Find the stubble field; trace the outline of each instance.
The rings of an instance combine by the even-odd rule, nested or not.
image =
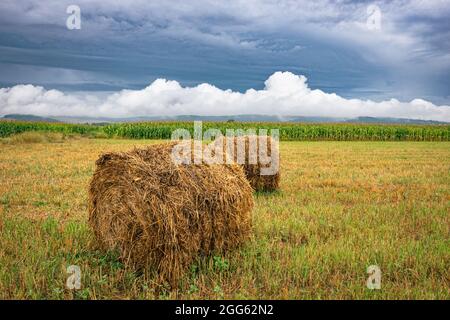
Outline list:
[[[281,191],[268,194],[255,194],[255,208],[253,212],[253,238],[239,250],[201,258],[192,265],[175,291],[156,284],[151,269],[138,273],[124,267],[113,252],[96,251],[92,233],[87,224],[87,188],[98,155],[103,151],[122,150],[158,142],[153,140],[90,139],[77,137],[54,143],[0,143],[0,299],[165,299],[169,298],[198,299],[241,299],[335,299],[450,299],[450,142],[281,142]],[[82,273],[82,288],[77,291],[66,290],[66,267],[78,264]],[[370,290],[366,288],[367,268],[370,264],[379,266],[382,273],[381,290]]]

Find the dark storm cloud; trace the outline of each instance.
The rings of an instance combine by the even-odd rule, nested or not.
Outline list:
[[[176,80],[183,85],[192,86],[206,82],[223,89],[230,89],[242,92],[249,88],[262,89],[264,80],[275,71],[284,70],[307,76],[311,87],[338,94],[346,98],[370,98],[378,101],[394,97],[401,100],[424,98],[438,104],[450,104],[449,1],[232,1],[225,3],[214,1],[97,1],[6,1],[0,2],[0,70],[0,87],[26,83],[64,90],[104,90],[115,91],[119,88],[140,89],[159,77]],[[66,9],[69,4],[79,4],[82,15],[82,30],[68,30],[65,25],[67,16]],[[367,6],[375,3],[381,10],[381,30],[371,31],[366,28]]]

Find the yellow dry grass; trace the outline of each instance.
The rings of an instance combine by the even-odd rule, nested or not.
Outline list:
[[[106,253],[91,248],[93,236],[87,224],[87,188],[98,155],[105,151],[124,151],[136,146],[152,145],[155,141],[103,140],[77,139],[58,144],[38,143],[27,145],[0,144],[0,298],[16,299],[65,298],[97,299],[114,298],[272,298],[403,299],[449,299],[450,263],[450,142],[281,142],[281,149],[283,178],[278,192],[269,194],[256,193],[253,214],[254,235],[250,242],[240,249],[223,255],[201,258],[193,262],[177,290],[167,290],[155,282],[155,275],[150,272],[137,273],[126,268],[112,252]],[[82,273],[82,289],[76,292],[65,290],[66,267],[73,264],[80,266]],[[382,270],[382,289],[373,291],[366,289],[366,267],[377,264]]]

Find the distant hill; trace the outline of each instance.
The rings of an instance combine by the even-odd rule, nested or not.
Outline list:
[[[401,124],[448,124],[447,122],[443,122],[431,120],[408,119],[398,118],[366,117],[358,117],[356,118],[347,120],[346,122],[363,123],[384,123],[384,124],[388,123]]]
[[[223,122],[231,121],[240,122],[342,122],[348,119],[344,118],[318,117],[285,116],[269,115],[250,115],[234,115],[212,116],[190,115],[166,116],[146,116],[122,118],[113,118],[101,117],[97,118],[89,117],[52,117],[62,122],[77,123],[86,123],[109,122],[115,123],[116,122],[134,122],[157,121],[185,121],[189,122],[194,121]]]
[[[152,116],[130,117],[113,118],[105,117],[82,117],[58,116],[42,117],[33,115],[11,114],[7,114],[2,119],[13,120],[43,122],[83,123],[87,123],[100,125],[104,125],[110,123],[133,122],[158,121],[198,121],[221,122],[272,122],[313,123],[367,123],[400,124],[450,124],[447,122],[442,122],[429,120],[409,119],[398,118],[376,117],[339,118],[329,117],[284,116],[270,115],[254,115],[250,114],[244,115],[203,116],[197,115],[163,116]]]
[[[62,122],[58,120],[57,119],[44,117],[27,114],[8,114],[3,117],[3,119],[14,120],[24,121],[39,122]]]

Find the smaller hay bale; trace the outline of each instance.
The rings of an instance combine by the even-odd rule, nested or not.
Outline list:
[[[224,163],[229,163],[233,161],[237,163],[243,167],[247,179],[254,190],[259,191],[274,191],[279,188],[280,178],[280,167],[279,142],[268,136],[248,135],[244,136],[226,137],[222,136],[217,138],[210,144],[210,148],[219,153],[220,148],[223,148]]]
[[[177,165],[171,159],[171,151],[177,142],[149,146],[144,149],[137,149],[127,152],[114,152],[102,154],[96,163],[96,169],[91,181],[89,191],[89,221],[100,248],[107,250],[118,250],[121,259],[125,264],[134,268],[152,267],[159,273],[159,281],[175,286],[185,270],[198,255],[235,248],[241,244],[251,235],[251,211],[254,205],[251,188],[241,167],[235,164],[227,165],[209,165],[205,164]]]

